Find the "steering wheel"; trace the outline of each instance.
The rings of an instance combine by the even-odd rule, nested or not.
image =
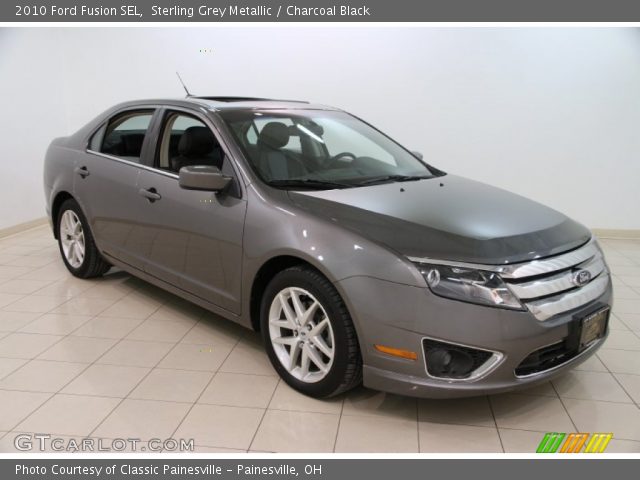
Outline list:
[[[326,165],[327,168],[332,168],[338,165],[339,160],[345,157],[349,157],[353,160],[357,159],[356,155],[350,152],[342,152],[330,158]]]

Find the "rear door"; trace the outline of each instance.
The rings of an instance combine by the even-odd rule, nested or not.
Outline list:
[[[139,108],[119,112],[102,125],[90,138],[86,154],[75,167],[74,193],[88,219],[93,234],[100,250],[108,255],[142,270],[149,248],[141,234],[140,222],[144,205],[140,205],[137,184],[143,159],[149,147],[148,133],[151,128],[156,110],[152,108]]]
[[[157,143],[152,167],[141,172],[138,183],[145,227],[145,241],[150,244],[145,271],[234,313],[240,313],[242,242],[246,205],[239,180],[227,150],[206,118],[188,110],[166,109],[158,128]],[[180,189],[178,178],[180,168],[187,165],[215,165],[234,179],[230,189],[221,193]]]

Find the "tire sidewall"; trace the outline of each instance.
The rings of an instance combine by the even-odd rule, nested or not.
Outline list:
[[[335,392],[343,382],[349,359],[345,321],[350,321],[350,318],[344,319],[343,305],[336,304],[335,295],[342,302],[337,292],[327,291],[326,285],[318,282],[313,273],[300,269],[288,269],[276,275],[268,285],[262,298],[260,312],[261,332],[267,353],[272,364],[282,379],[293,388],[307,395],[320,398],[329,396]],[[313,295],[320,303],[328,316],[334,336],[335,354],[331,368],[326,377],[316,383],[307,383],[297,379],[291,375],[281,363],[276,354],[270,339],[269,324],[269,313],[271,304],[277,293],[288,287],[296,287],[304,289]]]

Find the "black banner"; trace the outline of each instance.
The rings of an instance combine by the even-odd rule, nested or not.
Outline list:
[[[627,0],[540,0],[536,1],[508,0],[352,0],[342,2],[338,0],[236,0],[58,0],[54,2],[42,0],[16,0],[16,2],[0,2],[0,22],[357,22],[635,22],[640,21],[640,3]]]
[[[106,480],[129,479],[209,479],[216,478],[222,480],[261,479],[295,479],[324,480],[360,478],[368,480],[387,480],[400,477],[409,479],[428,478],[450,478],[455,479],[476,477],[481,471],[484,478],[517,478],[521,480],[539,480],[549,478],[578,478],[582,480],[601,479],[615,474],[618,478],[637,476],[638,460],[626,459],[620,460],[570,459],[548,459],[541,461],[530,459],[401,459],[302,459],[258,459],[246,457],[233,460],[227,459],[192,459],[184,457],[180,459],[105,459],[97,460],[77,459],[27,459],[23,460],[5,459],[0,460],[0,477],[4,480],[25,478],[34,479],[97,479]]]

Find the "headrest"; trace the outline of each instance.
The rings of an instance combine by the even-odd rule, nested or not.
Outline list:
[[[270,147],[278,149],[286,145],[289,141],[289,135],[290,137],[289,128],[283,122],[269,122],[264,126],[259,135],[258,141],[265,144]]]
[[[217,142],[213,134],[208,127],[194,126],[186,129],[180,138],[178,146],[178,151],[180,155],[187,157],[198,157],[203,156],[211,152]]]

